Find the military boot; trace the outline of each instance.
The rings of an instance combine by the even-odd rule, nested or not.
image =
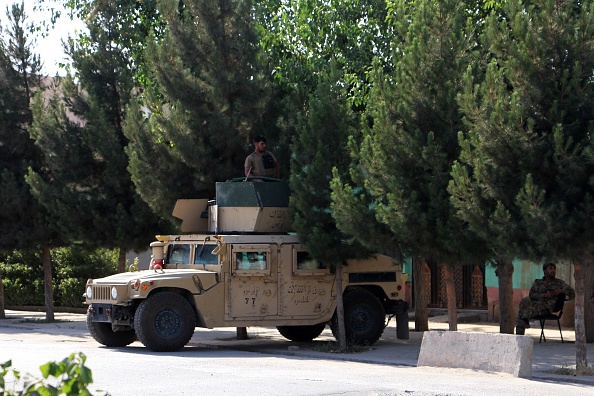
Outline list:
[[[516,326],[516,334],[519,335],[524,335],[525,333],[525,329],[530,327],[529,321],[525,319],[518,319]]]

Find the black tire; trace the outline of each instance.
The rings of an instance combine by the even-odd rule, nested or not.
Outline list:
[[[314,325],[285,326],[277,326],[277,329],[282,336],[292,341],[301,342],[307,342],[311,341],[316,338],[322,333],[326,326],[326,322]]]
[[[136,334],[134,330],[135,329],[113,332],[111,323],[101,322],[93,322],[91,313],[87,310],[86,324],[90,334],[97,342],[108,347],[124,347],[136,341]]]
[[[134,326],[138,338],[145,346],[153,351],[160,352],[167,352],[176,351],[184,347],[190,340],[194,332],[196,321],[196,314],[191,304],[181,295],[171,292],[163,292],[151,296],[140,304],[136,312],[134,319]]]
[[[385,327],[385,311],[379,299],[370,292],[364,289],[359,288],[345,293],[343,298],[344,306],[344,314],[346,341],[358,345],[372,345],[379,340]],[[332,333],[336,338],[338,335],[338,326],[336,313],[332,319],[331,325]]]

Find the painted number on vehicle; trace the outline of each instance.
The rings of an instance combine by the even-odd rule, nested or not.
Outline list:
[[[256,298],[258,297],[260,289],[256,286],[252,287],[254,288],[244,290],[243,294],[245,301],[245,305],[249,305],[251,301],[251,305],[255,305]]]

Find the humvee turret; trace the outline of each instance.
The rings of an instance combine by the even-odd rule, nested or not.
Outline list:
[[[122,273],[100,279],[91,279],[87,282],[85,298],[88,305],[87,324],[90,333],[95,340],[106,346],[126,346],[137,339],[153,351],[175,351],[188,343],[196,327],[210,328],[225,327],[276,326],[283,336],[294,341],[310,341],[320,335],[327,324],[336,332],[336,293],[343,293],[347,339],[354,343],[371,345],[378,340],[384,329],[387,315],[406,314],[408,305],[403,299],[406,276],[392,258],[378,254],[367,260],[352,260],[342,269],[343,289],[336,290],[335,276],[325,264],[312,259],[296,235],[292,233],[288,213],[289,188],[285,182],[230,181],[216,184],[216,200],[179,200],[172,214],[182,219],[181,230],[190,234],[159,235],[152,244],[152,259],[148,270]]]

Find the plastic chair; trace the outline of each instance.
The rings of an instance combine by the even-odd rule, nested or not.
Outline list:
[[[540,315],[534,318],[539,320],[541,328],[541,332],[539,342],[540,344],[543,339],[546,343],[546,338],[544,334],[544,326],[546,320],[556,320],[560,332],[561,342],[564,343],[560,321],[563,313],[563,309],[566,297],[564,293],[558,296],[553,312],[545,315]]]

